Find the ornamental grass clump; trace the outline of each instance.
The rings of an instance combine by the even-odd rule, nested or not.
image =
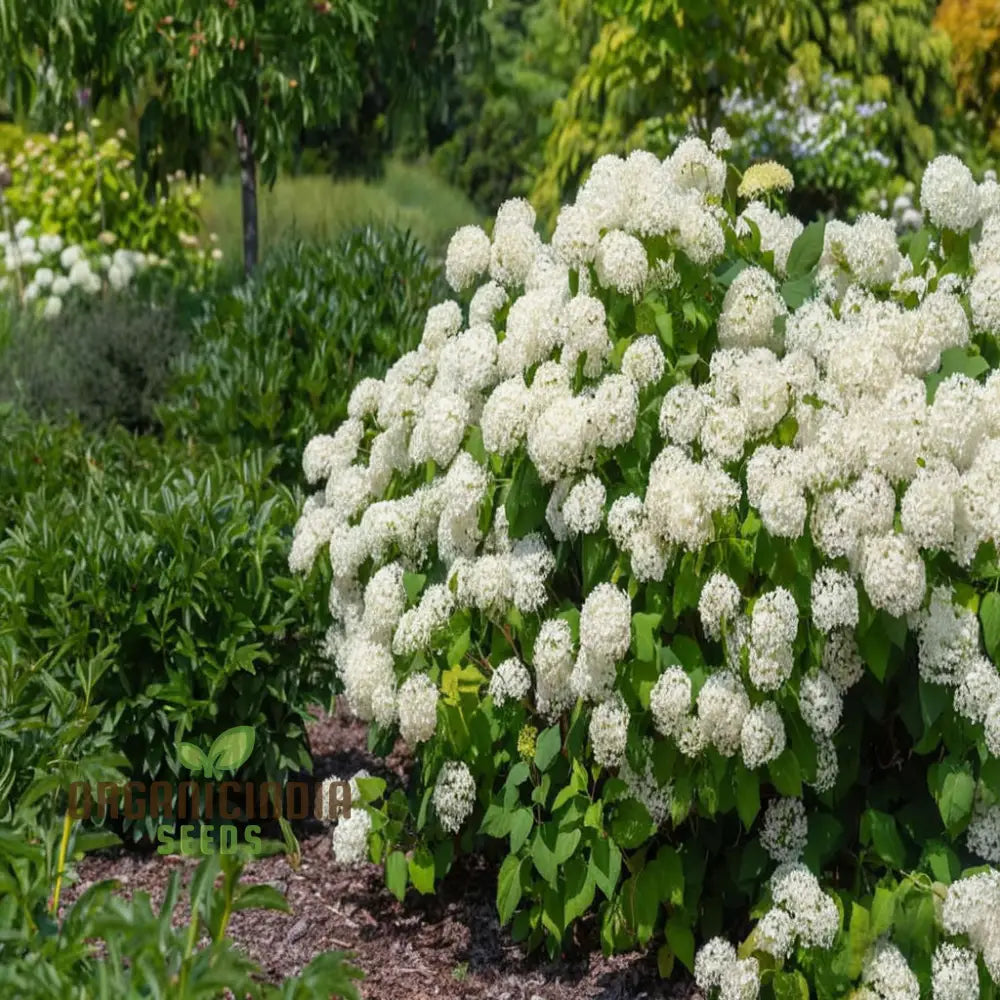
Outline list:
[[[605,952],[655,945],[664,976],[680,961],[713,998],[997,996],[1000,835],[1000,565],[1000,314],[1000,190],[947,159],[930,165],[920,191],[927,226],[900,238],[892,221],[873,215],[805,226],[769,205],[739,197],[740,178],[709,146],[692,137],[663,161],[645,152],[601,159],[545,244],[527,201],[505,202],[490,233],[467,228],[455,235],[445,268],[456,297],[429,310],[420,346],[352,392],[346,422],[308,443],[302,465],[316,492],[307,500],[292,541],[291,567],[308,573],[321,553],[333,569],[326,650],[350,710],[370,724],[372,746],[383,753],[402,735],[415,761],[405,788],[361,777],[358,790],[372,821],[367,845],[393,892],[431,892],[461,851],[484,850],[499,859],[497,908],[517,939],[555,953],[597,928]]]

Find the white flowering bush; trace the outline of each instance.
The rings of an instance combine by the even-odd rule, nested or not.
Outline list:
[[[62,313],[65,303],[76,298],[88,298],[106,291],[114,293],[122,292],[131,286],[140,272],[159,263],[157,256],[149,257],[143,252],[120,248],[101,254],[88,254],[80,244],[67,245],[59,234],[41,232],[30,220],[20,219],[7,231],[0,231],[0,292],[17,298],[20,304],[33,308],[46,318],[54,318]]]
[[[166,188],[152,197],[135,172],[135,157],[125,141],[124,130],[102,138],[100,121],[93,119],[84,131],[68,123],[60,133],[32,136],[18,133],[0,152],[0,292],[48,318],[58,317],[67,302],[103,292],[118,293],[135,284],[138,276],[145,273],[144,283],[159,287],[206,285],[222,255],[213,233],[204,242],[199,238],[198,193],[182,174],[174,176]]]
[[[1000,790],[1000,565],[1000,189],[946,156],[928,166],[918,197],[927,224],[900,238],[892,221],[873,216],[805,225],[775,208],[792,179],[781,164],[759,165],[739,180],[716,152],[727,145],[721,133],[710,146],[688,138],[664,161],[644,152],[602,158],[545,243],[525,200],[501,205],[491,235],[470,226],[454,235],[445,270],[456,297],[429,310],[420,346],[352,391],[346,422],[308,443],[302,465],[316,492],[307,500],[292,541],[291,568],[307,573],[320,556],[333,568],[327,650],[350,710],[370,724],[372,748],[385,753],[401,736],[415,761],[406,788],[359,778],[369,850],[395,893],[432,891],[459,851],[484,850],[499,858],[497,908],[517,939],[555,952],[570,943],[577,921],[594,913],[605,951],[655,945],[665,976],[679,959],[712,997],[996,997],[1000,968]]]

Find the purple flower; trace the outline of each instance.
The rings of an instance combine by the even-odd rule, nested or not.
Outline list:
[[[91,92],[90,88],[82,88],[77,91],[76,95],[77,103],[81,108],[85,109],[89,106],[91,98]]]

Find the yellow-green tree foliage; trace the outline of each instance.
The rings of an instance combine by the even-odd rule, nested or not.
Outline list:
[[[989,134],[990,145],[993,150],[1000,150],[1000,2],[996,0],[943,0],[936,14],[935,25],[948,34],[952,45],[951,63],[956,82],[958,95],[963,106],[979,114],[984,130]]]
[[[538,177],[534,196],[544,207],[557,205],[560,193],[575,186],[585,168],[598,155],[641,147],[666,153],[674,139],[692,125],[704,134],[720,123],[720,103],[725,93],[738,86],[750,94],[768,96],[785,81],[788,70],[795,65],[809,81],[825,70],[852,75],[870,100],[884,99],[892,105],[898,153],[907,162],[926,161],[935,148],[931,124],[953,95],[949,65],[950,43],[945,32],[932,26],[935,4],[926,0],[867,0],[861,3],[831,0],[613,0],[564,0],[563,13],[569,25],[595,8],[602,21],[599,38],[565,98],[556,106],[544,171]]]

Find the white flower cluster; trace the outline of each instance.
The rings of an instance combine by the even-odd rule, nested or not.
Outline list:
[[[120,248],[92,259],[76,244],[66,245],[61,235],[41,232],[33,236],[38,227],[28,219],[20,219],[13,228],[13,233],[0,230],[0,292],[19,294],[25,304],[38,302],[43,316],[51,319],[61,314],[65,300],[76,291],[88,295],[98,294],[106,282],[113,291],[120,292],[131,284],[137,273],[157,261],[144,253]]]
[[[326,820],[336,820],[332,833],[332,845],[335,859],[339,864],[356,865],[368,860],[368,836],[372,828],[372,821],[369,812],[360,805],[360,794],[356,779],[369,777],[367,770],[360,770],[349,781],[350,794],[353,805],[349,815],[338,818],[330,815],[330,798],[331,786],[344,780],[334,777],[328,778],[321,785],[322,818]]]
[[[885,940],[880,940],[866,957],[863,968],[860,995],[868,1000],[920,1000],[920,985],[916,975],[910,968],[905,958],[896,946]]]
[[[808,826],[804,804],[797,798],[780,798],[772,801],[767,808],[761,833],[761,842],[773,860],[784,863],[798,861],[805,849],[808,832]]]
[[[758,961],[752,957],[739,960],[734,947],[722,937],[710,939],[698,952],[695,959],[694,977],[698,987],[704,991],[718,990],[719,1000],[754,1000],[759,994],[760,981]]]
[[[984,860],[993,864],[1000,864],[1000,805],[993,805],[988,807],[981,806],[977,808],[971,821],[967,833],[967,843],[971,851]]]
[[[444,764],[438,776],[432,796],[432,804],[443,828],[450,833],[457,833],[474,808],[476,796],[475,782],[468,768],[463,762],[448,762]]]
[[[932,993],[935,1000],[979,1000],[980,996],[979,974],[975,953],[968,949],[948,942],[941,942],[935,951],[932,960]]]
[[[832,945],[840,926],[840,916],[834,900],[822,891],[818,881],[805,865],[797,862],[780,864],[770,879],[771,893],[776,907],[784,911],[791,919],[790,928],[792,935],[788,950],[798,941],[805,947],[826,949]]]
[[[955,881],[948,889],[942,912],[942,926],[948,935],[967,935],[971,947],[981,956],[994,983],[1000,984],[1000,923],[996,916],[1000,906],[1000,871],[993,869]]]

